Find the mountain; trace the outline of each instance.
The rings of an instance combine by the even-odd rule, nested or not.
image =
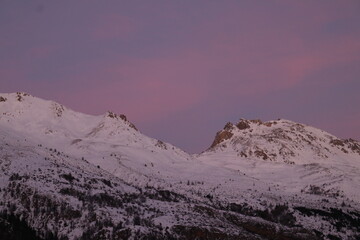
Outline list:
[[[227,123],[223,129],[217,133],[214,141],[209,151],[220,152],[229,152],[229,150],[223,151],[230,148],[235,158],[238,156],[246,158],[261,159],[266,161],[281,162],[289,164],[305,164],[324,161],[325,162],[340,158],[357,160],[360,154],[360,143],[352,139],[341,140],[334,136],[321,130],[302,124],[286,120],[279,119],[275,121],[263,122],[260,120],[249,120],[241,119],[237,124]]]
[[[219,167],[238,170],[269,183],[275,183],[283,187],[286,191],[302,193],[316,191],[322,195],[333,196],[342,196],[352,201],[360,202],[360,193],[357,189],[360,179],[359,171],[360,167],[360,143],[352,139],[341,140],[334,136],[321,130],[302,124],[280,119],[275,121],[263,122],[259,120],[249,120],[241,119],[237,124],[227,123],[222,131],[218,132],[210,148],[198,156],[198,160]]]
[[[93,116],[75,112],[58,103],[43,100],[21,92],[0,95],[0,239],[356,239],[360,238],[360,192],[357,188],[360,184],[360,144],[355,139],[342,140],[318,129],[285,120],[277,120],[264,123],[258,120],[241,120],[236,124],[227,123],[225,128],[217,133],[212,146],[201,154],[191,155],[172,145],[143,135],[125,116],[109,112],[99,116]]]

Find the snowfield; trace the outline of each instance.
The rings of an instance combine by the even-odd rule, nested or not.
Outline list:
[[[97,117],[75,112],[58,103],[37,98],[25,93],[0,94],[0,230],[5,229],[0,237],[16,236],[16,229],[28,229],[33,239],[360,239],[360,142],[351,139],[343,140],[316,128],[282,119],[267,122],[241,119],[237,124],[229,123],[217,134],[211,147],[200,154],[191,155],[172,145],[143,135],[125,116],[109,112]]]

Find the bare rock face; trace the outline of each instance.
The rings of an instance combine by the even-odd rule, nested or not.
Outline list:
[[[334,139],[329,142],[333,145],[340,146],[344,146],[344,142],[342,140],[338,139]]]
[[[251,128],[250,123],[261,124],[262,124],[262,121],[260,120],[251,120],[241,119],[235,126],[233,123],[229,122],[224,126],[223,130],[222,130],[218,132],[217,133],[213,142],[211,146],[210,145],[210,149],[216,146],[222,142],[229,139],[234,135],[231,131],[237,128],[240,130],[248,129]]]
[[[259,119],[255,119],[251,120],[248,120],[252,123],[256,123],[255,124],[261,125],[264,123]]]
[[[65,110],[64,106],[60,104],[56,103],[54,103],[52,107],[53,107],[54,112],[57,117],[61,117],[63,113]]]
[[[267,154],[262,150],[257,150],[254,152],[256,157],[261,158],[264,160],[267,160],[268,158]]]
[[[154,145],[156,146],[162,149],[168,150],[167,149],[167,147],[165,143],[160,140],[157,140],[156,144]]]
[[[133,123],[129,122],[128,122],[130,127],[136,130],[137,132],[138,130]]]
[[[353,139],[338,139],[334,138],[336,139],[331,139],[330,142],[331,146],[337,147],[338,148],[345,153],[353,152],[359,154],[360,156],[360,143],[357,141]]]
[[[237,125],[236,125],[239,130],[242,130],[247,129],[251,127],[250,124],[263,125],[270,127],[273,124],[270,122],[263,123],[260,119],[255,119],[251,120],[241,119]]]
[[[242,120],[244,119],[240,120],[240,122],[236,125],[238,128],[238,129],[242,130],[250,128],[250,126],[247,120]]]
[[[107,116],[108,117],[115,119],[120,119],[127,123],[129,126],[137,131],[139,130],[135,127],[135,125],[134,124],[129,121],[128,121],[127,117],[123,114],[117,115],[117,114],[110,111],[108,111]]]
[[[348,139],[344,140],[344,141],[351,150],[358,153],[360,156],[360,144],[359,142],[355,140],[350,138],[351,139]]]
[[[226,130],[222,130],[217,133],[215,138],[210,148],[212,148],[216,146],[220,143],[226,140],[231,138],[233,135],[233,133],[231,132]]]
[[[1,96],[0,97],[0,102],[6,102],[7,99]]]
[[[120,114],[120,118],[125,121],[127,122],[128,121],[126,115],[122,114]]]
[[[114,119],[118,118],[117,114],[114,113],[110,111],[109,110],[107,116],[111,118],[115,118]]]
[[[22,92],[18,92],[16,93],[17,95],[17,99],[20,103],[21,102],[24,100],[24,97],[29,96],[31,96],[29,94]]]
[[[230,122],[229,122],[224,126],[224,130],[231,131],[233,128],[234,130],[234,125]]]

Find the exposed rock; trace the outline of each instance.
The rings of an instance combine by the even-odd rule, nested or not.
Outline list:
[[[341,151],[345,152],[343,153],[348,153],[348,152],[345,148],[341,148]]]
[[[156,144],[154,145],[158,147],[166,150],[167,148],[166,144],[160,140],[158,140]]]
[[[107,116],[111,118],[117,119],[118,118],[117,114],[114,113],[110,111],[109,110]],[[126,118],[125,117],[125,119],[126,119]]]
[[[229,122],[224,126],[224,130],[230,131],[234,129],[234,125],[230,122]]]
[[[264,123],[259,119],[255,119],[253,120],[249,120],[250,122],[260,125]]]
[[[65,111],[64,106],[60,104],[54,103],[53,106],[54,112],[55,110],[55,114],[57,117],[61,117],[64,111]]]
[[[128,121],[126,116],[124,114],[120,114],[120,118],[125,121],[127,122]]]
[[[269,158],[267,154],[262,150],[257,150],[254,152],[255,156],[260,158],[260,157],[264,159],[262,160],[267,160]]]
[[[241,119],[237,124],[227,123],[222,131],[217,133],[214,141],[209,149],[215,151],[212,147],[219,146],[218,150],[223,151],[227,148],[234,149],[237,157],[250,158],[254,157],[263,160],[278,161],[290,164],[294,164],[299,161],[309,161],[303,152],[312,152],[314,159],[321,158],[328,158],[332,148],[337,151],[339,150],[346,154],[360,154],[360,142],[352,139],[339,139],[331,135],[322,135],[313,131],[305,125],[286,120],[278,120],[263,122],[260,120],[253,120]],[[320,142],[330,144],[328,148],[324,147]],[[225,140],[232,138],[229,142]],[[265,139],[266,143],[263,142]]]
[[[349,148],[354,152],[357,152],[360,156],[360,144],[359,142],[355,140],[350,138],[351,139],[348,139],[344,140],[344,142],[347,146]]]
[[[0,102],[4,102],[8,99],[7,98],[0,96]]]
[[[334,139],[329,142],[332,144],[338,146],[344,146],[344,142],[342,140],[336,139]]]
[[[20,103],[21,102],[25,99],[23,97],[27,96],[31,96],[29,94],[22,92],[18,92],[16,93],[17,95],[17,99]]]
[[[276,122],[266,122],[262,124],[268,127],[270,127],[274,124],[276,124]]]
[[[137,132],[138,130],[133,123],[129,122],[128,122],[130,127],[136,130]]]
[[[17,100],[20,102],[24,101],[23,100],[22,96],[19,94],[17,96]]]
[[[242,151],[241,150],[240,156],[243,157],[247,158],[248,157],[247,154]]]
[[[250,128],[250,126],[248,122],[246,121],[248,120],[244,120],[242,119],[236,126],[241,130],[248,129],[246,128]]]
[[[216,146],[220,143],[226,140],[231,138],[233,135],[233,133],[225,130],[222,130],[217,133],[215,138],[210,148],[212,148]]]
[[[136,130],[137,132],[138,130],[135,126],[134,124],[127,120],[127,117],[123,114],[118,115],[110,111],[108,111],[107,116],[114,119],[120,119],[127,123],[129,126],[130,127]]]

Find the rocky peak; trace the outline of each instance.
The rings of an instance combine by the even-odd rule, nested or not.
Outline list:
[[[233,131],[237,129],[238,130],[242,130],[249,129],[251,128],[251,124],[260,125],[271,126],[272,123],[270,122],[263,123],[261,120],[257,119],[253,120],[241,119],[240,120],[235,126],[233,123],[229,122],[224,126],[223,130],[220,131],[216,133],[215,139],[209,149],[213,148],[226,140],[230,139],[234,134]]]
[[[343,140],[339,139],[335,139],[331,138],[330,142],[331,146],[336,147],[342,151],[342,152],[347,153],[351,152],[351,151],[360,155],[360,143],[357,141],[353,139],[345,139]]]
[[[236,125],[238,129],[243,130],[251,127],[250,126],[250,125],[248,120],[242,119],[241,119],[237,125]]]
[[[17,101],[20,102],[24,101],[26,96],[31,96],[30,94],[23,92],[17,92],[15,93],[5,94],[5,96],[0,96],[0,102],[5,102],[10,99],[13,98]],[[8,97],[5,97],[6,96]]]
[[[213,148],[222,142],[226,140],[231,138],[233,135],[232,130],[236,128],[233,123],[229,122],[228,122],[221,131],[217,132],[214,140],[209,149]]]
[[[130,126],[132,128],[136,130],[137,132],[138,130],[135,126],[134,124],[129,121],[128,120],[126,116],[127,115],[121,114],[119,115],[111,111],[108,111],[106,115],[106,117],[113,119],[120,120],[120,119]]]
[[[16,95],[17,101],[22,102],[24,99],[24,97],[29,96],[30,96],[30,95],[24,92],[17,92]]]
[[[60,104],[54,102],[52,105],[52,108],[56,117],[60,117],[64,114],[63,113],[65,110],[64,106]]]
[[[214,151],[227,151],[234,152],[239,157],[252,158],[270,161],[275,161],[284,162],[290,164],[318,161],[320,159],[328,159],[332,155],[340,153],[353,156],[354,154],[359,156],[360,152],[360,143],[352,139],[341,140],[330,134],[315,128],[287,120],[280,119],[273,121],[264,122],[258,119],[252,120],[241,119],[237,124],[227,123],[223,129],[217,133],[213,142],[209,150]]]
[[[222,130],[218,132],[217,133],[213,142],[211,146],[209,147],[212,148],[213,148],[221,143],[226,140],[230,139],[234,134],[231,132],[227,130]]]
[[[251,128],[252,123],[254,125],[261,126],[272,127],[270,126],[275,125],[279,122],[276,121],[272,121],[264,122],[262,120],[258,119],[248,120],[244,119],[240,119],[240,120],[236,125],[239,130],[242,130],[250,128]],[[280,119],[277,120],[280,121]]]

